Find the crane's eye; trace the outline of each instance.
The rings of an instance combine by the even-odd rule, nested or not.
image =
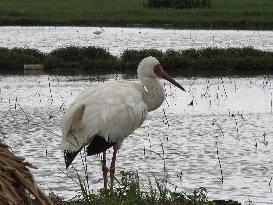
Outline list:
[[[161,76],[163,72],[164,71],[162,66],[159,64],[158,64],[154,66],[154,73],[159,76]]]

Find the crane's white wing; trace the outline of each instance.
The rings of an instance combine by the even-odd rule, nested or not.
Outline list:
[[[79,148],[88,144],[92,141],[93,137],[97,135],[104,137],[106,141],[117,142],[117,143],[121,142],[130,134],[143,123],[147,116],[148,110],[147,106],[143,100],[143,93],[145,90],[141,90],[136,84],[122,83],[116,83],[112,84],[108,83],[95,88],[93,87],[87,89],[80,94],[75,100],[64,116],[62,130],[64,139],[62,140],[61,147],[62,149],[70,151],[77,151]]]

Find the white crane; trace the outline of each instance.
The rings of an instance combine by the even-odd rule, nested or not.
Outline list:
[[[61,143],[61,147],[64,151],[64,156],[67,169],[81,149],[86,146],[86,151],[88,156],[103,152],[102,168],[104,181],[104,188],[107,188],[107,174],[108,170],[106,166],[106,150],[113,146],[114,151],[110,168],[111,186],[112,187],[115,170],[115,164],[117,151],[119,150],[124,139],[130,135],[134,130],[141,126],[150,111],[157,109],[163,103],[165,96],[164,88],[158,79],[159,78],[165,79],[185,92],[183,87],[167,74],[156,58],[152,57],[147,57],[142,60],[137,68],[138,77],[141,83],[130,82],[124,83],[104,83],[97,87],[92,87],[88,88],[81,93],[67,111],[63,118],[62,131],[63,135],[63,139]]]
[[[93,34],[98,35],[103,34],[101,33],[105,32],[103,28],[101,27],[99,28],[102,30],[97,30],[93,32]]]

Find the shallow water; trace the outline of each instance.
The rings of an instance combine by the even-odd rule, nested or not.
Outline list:
[[[208,189],[208,194],[211,199],[231,199],[246,203],[249,199],[257,204],[273,204],[272,181],[273,175],[273,130],[272,95],[273,89],[272,78],[255,77],[257,78],[216,78],[212,79],[196,78],[177,80],[192,94],[188,95],[163,81],[167,92],[167,98],[163,105],[157,110],[150,113],[143,126],[126,139],[118,155],[117,162],[117,177],[122,170],[138,170],[143,181],[154,176],[163,177],[168,173],[171,189],[184,190],[190,193],[193,189],[203,186]],[[75,96],[86,87],[102,83],[91,76],[67,77],[42,75],[44,76],[0,76],[0,120],[1,138],[5,135],[5,142],[9,144],[15,153],[22,156],[40,169],[34,171],[35,178],[41,185],[44,190],[49,191],[49,188],[62,197],[71,198],[77,194],[78,188],[62,171],[71,176],[76,176],[72,168],[66,172],[62,152],[58,148],[60,140],[60,121],[65,109],[69,106]],[[103,186],[99,156],[88,157],[88,173],[92,190],[96,190]],[[83,167],[79,156],[74,165],[83,175]],[[108,76],[110,81],[123,80],[120,76],[113,76]],[[223,174],[223,185],[220,181],[221,176],[218,157],[219,156]],[[188,105],[192,97],[195,99],[192,107]],[[164,158],[167,171],[164,172],[164,162],[159,155]],[[219,154],[215,153],[218,146]],[[131,81],[137,81],[134,79],[127,79]],[[112,157],[109,153],[108,158]]]
[[[97,27],[31,27],[8,26],[4,27],[0,27],[0,46],[9,48],[16,47],[34,48],[46,52],[48,52],[54,49],[67,46],[97,46],[105,48],[115,55],[119,56],[125,49],[140,49],[155,48],[161,50],[173,49],[178,50],[192,48],[215,47],[220,47],[224,48],[231,47],[240,47],[251,46],[258,49],[267,50],[272,50],[273,35],[273,31],[257,31],[235,30],[189,30],[167,29],[143,28],[117,28],[107,27],[103,28],[105,32],[99,35],[95,35],[93,32],[101,29]]]

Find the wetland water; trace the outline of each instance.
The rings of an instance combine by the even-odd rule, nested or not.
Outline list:
[[[130,137],[125,140],[117,158],[117,176],[120,176],[119,172],[123,170],[137,170],[144,181],[154,176],[163,177],[164,162],[155,152],[161,155],[165,160],[167,172],[171,183],[170,187],[189,192],[196,188],[203,186],[207,188],[209,197],[213,199],[233,199],[244,203],[250,200],[258,204],[273,204],[272,182],[273,172],[273,131],[272,94],[273,90],[272,77],[256,77],[254,78],[215,78],[211,79],[199,78],[184,79],[178,78],[179,82],[190,92],[194,99],[194,105],[189,107],[190,98],[182,92],[164,81],[167,95],[165,102],[157,111],[151,112],[141,128],[137,129]],[[65,109],[69,106],[75,96],[86,87],[96,85],[103,82],[92,76],[54,76],[42,75],[40,76],[0,76],[0,120],[1,138],[5,137],[5,142],[10,145],[15,153],[23,156],[40,169],[34,171],[35,178],[41,185],[44,190],[49,191],[49,187],[57,194],[68,199],[76,195],[79,187],[63,173],[59,170],[66,172],[62,152],[58,148],[60,140],[60,121]],[[87,157],[89,178],[92,189],[96,190],[103,186],[99,156]],[[83,167],[79,156],[74,165],[82,174]],[[110,81],[123,81],[122,76],[105,76]],[[218,156],[221,160],[224,182],[220,182],[221,175],[219,165]],[[67,173],[72,176],[76,176],[73,169],[69,169]],[[216,140],[218,144],[219,154],[215,153],[217,149]],[[131,82],[137,79],[126,79]],[[110,159],[111,150],[107,157]]]
[[[141,28],[117,28],[105,27],[103,33],[97,36],[93,33],[101,28],[93,27],[34,27],[6,26],[0,28],[0,43],[1,47],[6,47],[10,48],[15,47],[34,48],[42,51],[47,52],[57,48],[69,46],[97,46],[105,48],[113,54],[118,56],[126,49],[142,49],[153,48],[161,50],[173,49],[178,50],[192,48],[215,47],[220,47],[224,48],[231,47],[242,47],[251,46],[257,49],[266,50],[272,50],[273,35],[273,31],[253,31],[231,30],[189,30],[167,29]]]

